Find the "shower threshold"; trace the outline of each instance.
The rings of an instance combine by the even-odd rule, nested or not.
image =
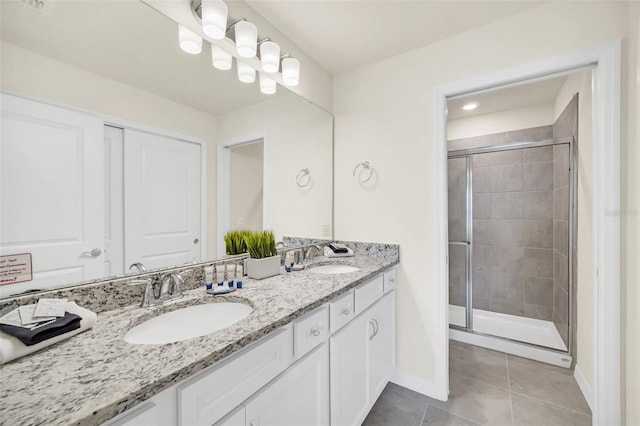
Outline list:
[[[473,331],[481,334],[494,336],[562,351],[567,351],[567,347],[564,343],[553,322],[542,320],[493,312],[477,309],[473,309]],[[449,305],[449,324],[461,327],[465,327],[465,307],[453,305]]]

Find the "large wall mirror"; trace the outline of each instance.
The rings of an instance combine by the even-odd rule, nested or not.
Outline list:
[[[35,10],[16,1],[0,1],[2,54],[1,72],[2,108],[0,263],[22,253],[17,262],[31,261],[31,269],[19,275],[4,274],[0,264],[0,298],[51,288],[57,288],[128,273],[132,263],[142,262],[149,270],[218,258],[225,254],[222,238],[226,230],[249,227],[274,230],[278,239],[286,235],[320,238],[332,238],[332,194],[333,118],[329,113],[278,84],[275,95],[261,94],[258,79],[251,84],[239,82],[235,65],[228,71],[213,69],[210,47],[205,44],[202,54],[190,56],[179,49],[177,23],[140,1],[76,1],[58,0],[47,2],[42,10]]]

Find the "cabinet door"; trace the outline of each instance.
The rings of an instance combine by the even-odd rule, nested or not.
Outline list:
[[[367,362],[368,352],[368,321],[365,315],[359,315],[330,339],[331,391],[331,426],[347,426],[361,424],[369,410],[369,387]]]
[[[245,426],[246,422],[246,409],[243,404],[222,419],[220,421],[216,422],[214,426]]]
[[[380,394],[386,385],[392,373],[395,362],[395,291],[392,291],[375,304],[365,315],[368,320],[370,329],[369,342],[369,358],[368,369],[371,404],[373,404]]]
[[[244,404],[246,408],[246,426],[300,426],[323,425],[329,424],[329,364],[327,344],[323,344],[290,368],[273,382]]]

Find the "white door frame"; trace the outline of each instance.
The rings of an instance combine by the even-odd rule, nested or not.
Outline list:
[[[230,219],[229,215],[230,201],[230,148],[241,145],[262,141],[263,145],[263,188],[266,183],[267,171],[267,131],[258,131],[260,132],[251,133],[238,136],[225,140],[219,142],[217,150],[217,233],[216,237],[217,257],[221,257],[225,255],[225,245],[223,237],[230,229]],[[267,192],[263,190],[263,229],[268,229],[267,212]]]
[[[509,68],[436,87],[434,95],[436,156],[433,164],[436,184],[434,205],[442,207],[437,210],[436,287],[436,355],[435,364],[437,397],[446,400],[448,393],[448,287],[447,244],[448,240],[447,183],[447,98],[501,86],[526,82],[554,74],[565,73],[590,65],[595,65],[593,72],[593,104],[592,108],[594,181],[592,210],[593,224],[593,339],[594,343],[593,388],[593,424],[621,424],[621,392],[620,361],[621,337],[620,326],[620,173],[621,61],[621,42],[617,40],[562,54],[528,64]]]

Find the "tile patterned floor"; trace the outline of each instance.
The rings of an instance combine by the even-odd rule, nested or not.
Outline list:
[[[387,386],[364,422],[363,426],[422,426],[426,425],[441,426],[445,425],[462,426],[472,425],[555,426],[574,426],[591,425],[591,412],[573,376],[573,371],[458,342],[450,341],[450,393],[448,402],[438,401],[391,383]]]

